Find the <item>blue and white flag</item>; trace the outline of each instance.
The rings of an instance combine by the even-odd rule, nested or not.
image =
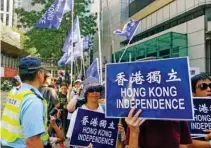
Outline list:
[[[77,77],[77,79],[83,80],[82,79],[82,67]]]
[[[58,66],[61,66],[65,64],[68,59],[68,54],[66,53],[64,53],[60,60],[58,62]]]
[[[124,26],[122,30],[120,29],[113,31],[113,33],[117,35],[126,37],[128,39],[126,40],[130,40],[133,36],[136,30],[136,29],[138,26],[140,22],[141,21],[138,21],[130,19]]]
[[[45,13],[35,25],[35,27],[40,28],[57,29],[58,29],[60,25],[64,14],[72,10],[72,4],[73,6],[72,0],[55,0],[55,1],[48,9]]]
[[[99,63],[98,58],[96,58],[89,67],[86,72],[86,78],[91,77],[93,77],[100,81],[99,67]]]
[[[79,21],[78,16],[74,19],[73,26],[73,43],[78,42],[79,42],[80,38],[80,32]],[[63,52],[67,52],[72,43],[71,40],[72,42],[72,27],[71,27],[68,33],[68,37],[67,35],[64,45],[62,49]]]
[[[66,60],[65,64],[68,64],[75,61],[77,58],[82,56],[83,52],[82,45],[82,41],[74,43],[73,51],[72,52],[70,48],[70,54],[67,61]]]
[[[83,40],[83,50],[89,49],[91,46],[91,36],[87,35],[89,36],[85,36],[82,40]]]

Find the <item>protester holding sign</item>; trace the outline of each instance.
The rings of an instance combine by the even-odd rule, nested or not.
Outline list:
[[[100,93],[102,89],[102,87],[97,80],[93,79],[93,80],[88,79],[87,82],[85,79],[84,83],[84,87],[83,91],[86,102],[81,108],[82,109],[104,113],[104,107],[98,103],[98,99],[100,99]],[[67,134],[67,136],[70,140],[71,138],[74,127],[75,122],[78,111],[78,108],[72,115],[69,127]]]
[[[191,79],[192,87],[192,92],[194,97],[210,97],[211,100],[211,80],[208,74],[202,73],[203,74],[199,74],[195,76]],[[205,131],[209,132],[209,134],[208,134],[204,137],[203,141],[197,140],[193,140],[192,147],[193,148],[211,148],[211,130],[209,129]]]
[[[136,148],[140,147],[147,148],[188,148],[188,144],[191,144],[191,139],[188,126],[186,122],[184,121],[165,121],[157,120],[159,121],[152,120],[148,120],[144,122],[144,119],[140,118],[139,117],[141,113],[140,109],[134,116],[135,108],[132,108],[128,116],[125,120],[129,127],[129,130],[127,134],[127,144],[129,144],[129,148]]]
[[[98,101],[101,97],[101,93],[103,89],[104,88],[100,85],[98,80],[94,78],[87,78],[84,82],[82,96],[86,97],[85,98],[85,104],[83,105],[79,108],[72,114],[71,121],[68,131],[67,136],[70,140],[72,139],[73,130],[77,128],[76,125],[80,126],[80,129],[83,127],[79,125],[81,124],[75,123],[77,122],[76,117],[78,118],[80,116],[79,113],[81,112],[81,108],[83,110],[88,110],[87,113],[88,114],[89,113],[88,111],[92,111],[100,113],[104,113],[103,114],[97,116],[100,116],[102,120],[100,120],[99,125],[98,131],[103,131],[105,135],[105,133],[110,133],[106,136],[109,136],[105,139],[109,139],[110,147],[115,147],[116,145],[116,139],[112,136],[116,135],[117,138],[117,128],[118,120],[114,121],[116,122],[108,121],[110,120],[109,119],[105,119],[104,112],[105,112],[105,108],[104,104],[100,104]],[[93,120],[93,124],[95,128],[94,132],[96,130],[97,122],[95,125]],[[92,117],[90,116],[94,114],[93,113],[88,116],[86,117]],[[105,130],[100,130],[100,128],[103,128]],[[97,132],[97,134],[101,134],[101,132]],[[106,123],[108,123],[108,127],[107,128]],[[112,127],[113,127],[112,129],[108,129]],[[99,138],[102,140],[102,137]],[[116,124],[116,128],[113,128],[115,127]],[[98,138],[100,137],[98,136],[97,136]],[[91,125],[91,120],[90,123]],[[71,141],[69,142],[72,143]]]
[[[106,69],[106,117],[112,117],[116,118],[121,117],[127,117],[125,122],[129,125],[129,130],[127,133],[126,143],[129,144],[129,147],[138,148],[138,147],[145,148],[187,148],[192,142],[189,129],[186,120],[192,120],[194,117],[193,113],[191,87],[189,73],[189,59],[185,57],[183,58],[177,58],[157,60],[114,64],[107,64]],[[140,117],[147,119],[145,122]],[[136,107],[138,112],[134,112]]]

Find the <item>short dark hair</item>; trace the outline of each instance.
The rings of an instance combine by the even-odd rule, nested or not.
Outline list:
[[[60,87],[64,86],[68,87],[68,86],[66,82],[62,82],[60,86]]]
[[[20,72],[19,76],[20,74],[20,78],[22,82],[29,81],[34,81],[37,73],[39,71],[36,71],[32,73],[27,73],[21,74]]]
[[[195,76],[191,78],[192,92],[195,93],[196,91],[196,85],[198,81],[208,79],[211,81],[211,79],[209,75],[210,74],[205,73],[201,73],[197,75],[195,75]]]
[[[44,83],[48,77],[51,77],[51,73],[50,72],[46,70],[44,76]]]

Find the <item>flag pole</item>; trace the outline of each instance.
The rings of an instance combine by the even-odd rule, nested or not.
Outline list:
[[[80,39],[81,45],[80,43],[81,47],[81,51],[82,49],[81,55],[82,53],[81,57],[81,61],[82,59],[81,64],[82,64],[81,67],[83,71],[84,77],[85,75],[85,65],[83,53],[83,39],[82,41],[80,37]]]
[[[120,63],[122,58],[123,58],[124,55],[127,50],[129,45],[130,45],[130,43],[136,32],[138,27],[139,27],[141,21],[140,20],[134,32],[133,33],[133,34],[130,39],[123,52],[123,53],[120,58],[118,63]]]
[[[71,12],[72,15],[71,20],[72,18],[72,23],[71,28],[72,32],[71,37],[72,38],[71,45],[71,53],[69,51],[69,53],[68,57],[71,56],[72,53],[73,55],[73,36],[74,38],[73,33],[73,28],[74,24],[73,26],[74,16],[74,0],[72,0],[72,14]],[[71,61],[71,87],[73,83],[73,61]]]
[[[114,48],[114,41],[112,33],[111,24],[111,19],[109,19],[109,24],[110,32],[111,42],[111,46],[112,54],[110,55],[113,55],[114,53],[114,58],[114,63],[116,63],[116,54],[115,56],[114,51],[113,46]],[[108,12],[110,12],[109,5],[108,4],[108,0],[106,0]],[[107,16],[110,17],[110,16],[111,15]]]
[[[100,82],[102,85],[102,60],[101,45],[101,31],[100,24],[101,10],[101,0],[99,0],[99,4],[98,8],[99,6],[98,11],[98,36],[99,40],[98,38],[99,44],[98,42],[99,46],[99,60],[100,74]]]

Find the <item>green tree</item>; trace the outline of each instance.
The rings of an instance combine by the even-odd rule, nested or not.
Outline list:
[[[42,4],[44,8],[40,11],[32,11],[28,12],[21,8],[22,9],[16,9],[15,11],[17,14],[19,19],[19,23],[17,27],[19,27],[28,28],[26,34],[28,38],[24,40],[24,49],[27,51],[31,52],[32,50],[33,54],[36,54],[41,56],[39,57],[46,58],[53,58],[58,59],[60,58],[62,53],[61,50],[68,32],[71,27],[71,12],[65,14],[58,30],[54,29],[47,29],[35,28],[34,25],[51,5],[54,1],[55,0],[33,0],[32,3],[33,5],[38,4]],[[97,29],[96,26],[96,22],[97,14],[91,14],[88,8],[89,8],[90,4],[90,0],[75,0],[74,7],[74,16],[79,16],[81,36],[92,35],[94,35]]]

